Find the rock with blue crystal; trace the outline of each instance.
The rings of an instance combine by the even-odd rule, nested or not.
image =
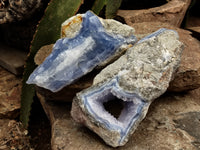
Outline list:
[[[131,48],[127,50],[126,54],[122,56],[116,61],[105,68],[95,77],[94,82],[92,86],[78,93],[77,94],[73,101],[71,114],[74,120],[85,125],[96,133],[109,145],[115,147],[124,145],[128,140],[131,135],[136,129],[139,124],[144,118],[152,101],[164,93],[167,89],[175,71],[179,64],[183,47],[183,44],[178,39],[178,35],[175,31],[166,29],[161,29],[156,32],[142,39],[135,45]],[[105,104],[111,101],[116,102],[120,102],[123,108],[119,114],[114,117],[110,111],[105,108]],[[115,109],[120,109],[120,105]]]
[[[30,76],[27,82],[29,84],[35,84],[39,86],[50,90],[54,92],[61,90],[65,86],[69,85],[95,68],[99,66],[103,66],[117,57],[133,44],[137,41],[133,34],[134,30],[130,27],[122,34],[120,34],[116,27],[118,26],[109,27],[109,23],[107,23],[101,19],[89,11],[84,14],[75,16],[66,21],[62,24],[61,35],[63,38],[58,40],[55,44],[52,52],[45,60],[40,66],[38,66]]]

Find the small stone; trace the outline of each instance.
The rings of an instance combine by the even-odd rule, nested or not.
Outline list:
[[[140,122],[143,120],[152,101],[161,95],[167,90],[173,74],[179,65],[181,53],[184,45],[178,41],[178,35],[174,30],[161,29],[147,36],[139,41],[122,56],[116,61],[102,70],[94,79],[94,85],[84,90],[77,94],[73,101],[72,109],[71,113],[74,120],[87,126],[96,133],[109,145],[115,147],[126,144],[130,136],[136,129]],[[113,116],[104,108],[103,104],[110,101],[117,101],[121,100],[123,104],[123,109],[118,117]]]
[[[0,118],[16,118],[19,114],[20,105],[20,101],[21,97],[20,98],[21,88],[22,84],[21,79],[15,76],[1,67],[0,68]]]
[[[0,47],[0,65],[16,75],[22,75],[24,67],[25,61],[27,54],[25,52],[18,50],[14,48],[11,48],[7,46],[1,44]]]
[[[36,68],[29,78],[27,82],[29,84],[35,84],[39,86],[50,90],[56,92],[60,90],[64,87],[71,84],[73,82],[89,72],[91,72],[96,66],[101,66],[116,55],[116,53],[120,53],[126,49],[130,47],[130,44],[134,44],[136,42],[136,38],[132,34],[127,37],[120,34],[116,34],[107,32],[100,21],[98,17],[89,11],[84,14],[82,18],[82,22],[80,30],[76,36],[72,38],[63,38],[58,40],[55,44],[52,52],[40,66]],[[79,18],[79,15],[75,16]]]
[[[53,49],[53,45],[55,44],[49,44],[51,45],[46,45],[40,48],[36,54],[34,60],[34,62],[37,64],[35,65],[39,65],[43,63],[48,56],[49,56]]]

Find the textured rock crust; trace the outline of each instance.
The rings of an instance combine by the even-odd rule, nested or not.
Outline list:
[[[200,42],[196,39],[192,37],[190,32],[173,26],[165,23],[157,22],[143,22],[145,23],[141,23],[129,24],[136,29],[136,37],[139,39],[157,30],[162,27],[171,29],[177,31],[179,35],[180,39],[179,39],[184,45],[184,49],[181,58],[181,62],[179,67],[177,71],[174,76],[174,78],[170,83],[168,90],[178,92],[186,91],[194,89],[200,87]]]
[[[190,4],[191,0],[169,0],[168,3],[159,7],[152,8],[148,9],[138,10],[120,10],[118,11],[118,15],[124,18],[126,23],[130,25],[131,24],[135,23],[150,22],[159,22],[168,23],[175,26],[180,27],[180,26],[185,15],[186,11]]]
[[[144,38],[126,52],[126,54],[122,56],[116,61],[101,71],[94,79],[94,85],[89,88],[78,93],[73,101],[72,110],[72,116],[76,121],[85,125],[96,133],[109,145],[115,147],[124,145],[128,140],[129,136],[134,132],[138,125],[145,116],[150,104],[153,100],[161,95],[167,90],[170,81],[174,72],[177,68],[180,61],[180,58],[183,47],[182,43],[178,41],[178,37],[177,33],[171,30],[162,29]],[[123,110],[117,119],[110,115],[103,107],[103,103],[112,99],[116,97],[126,102]]]

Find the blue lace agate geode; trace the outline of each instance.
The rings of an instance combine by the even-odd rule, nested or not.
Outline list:
[[[73,101],[71,115],[76,121],[85,125],[95,132],[109,145],[115,147],[124,145],[128,141],[129,137],[135,130],[145,116],[152,101],[164,93],[167,89],[174,73],[178,66],[180,61],[183,44],[178,39],[178,35],[175,31],[166,29],[161,29],[144,38],[135,44],[134,46],[127,50],[126,54],[122,56],[117,60],[102,70],[95,78],[92,86],[78,93],[77,94]],[[105,108],[103,104],[109,101],[116,101],[121,100],[124,106],[118,118],[113,116]]]
[[[29,84],[36,84],[41,87],[48,89],[54,92],[58,91],[64,87],[70,84],[77,79],[88,73],[101,63],[108,59],[110,57],[115,54],[119,47],[124,44],[135,44],[136,40],[135,36],[124,37],[118,34],[107,33],[101,23],[98,17],[89,11],[83,15],[82,19],[82,26],[79,32],[75,37],[71,38],[63,38],[58,40],[55,44],[52,52],[40,66],[38,66],[30,76],[27,82]]]

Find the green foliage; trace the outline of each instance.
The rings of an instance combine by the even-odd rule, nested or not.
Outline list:
[[[94,3],[93,8],[92,6],[92,10],[95,14],[99,15],[100,12],[106,4],[107,0],[96,0]]]
[[[104,7],[105,6],[106,8],[105,17],[111,19],[109,18],[114,18],[116,15],[117,11],[119,8],[121,4],[122,0],[96,0],[92,8],[92,9],[94,12],[94,14],[95,12],[98,16],[100,12]]]
[[[33,98],[35,94],[35,89],[33,85],[27,85],[26,82],[29,76],[35,68],[36,66],[34,62],[34,57],[37,52],[42,46],[53,43],[60,37],[60,31],[61,23],[65,21],[68,18],[76,14],[80,6],[83,2],[83,0],[51,0],[51,1],[47,7],[44,17],[43,17],[38,26],[31,45],[29,55],[27,59],[24,73],[23,78],[23,83],[21,99],[21,106],[20,119],[26,128],[27,127],[28,127],[29,118],[31,107],[32,101],[33,103]]]
[[[122,0],[109,0],[107,1],[106,10],[106,18],[110,19],[115,17],[118,9],[119,9],[119,8],[121,4]]]

